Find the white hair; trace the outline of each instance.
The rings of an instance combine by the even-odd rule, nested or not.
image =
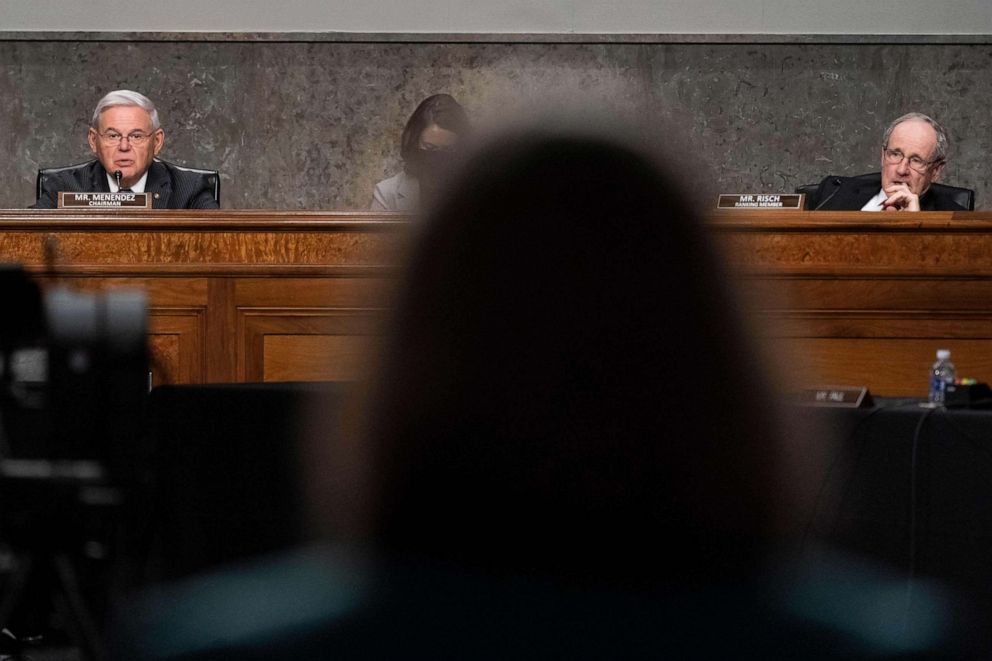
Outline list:
[[[99,129],[99,118],[101,113],[110,107],[123,106],[135,106],[147,111],[150,117],[153,131],[159,130],[160,126],[157,110],[153,102],[145,96],[137,92],[129,90],[116,90],[108,93],[98,101],[91,120],[91,126],[95,129]]]
[[[894,120],[886,130],[883,136],[883,148],[887,148],[890,136],[894,129],[900,124],[907,121],[917,120],[925,122],[933,128],[936,134],[936,144],[933,152],[930,156],[932,162],[942,162],[947,160],[948,148],[948,135],[945,129],[934,119],[924,114],[916,112],[910,112]]]

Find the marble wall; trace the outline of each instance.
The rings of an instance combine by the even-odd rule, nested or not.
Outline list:
[[[398,170],[397,142],[406,118],[424,95],[450,91],[480,122],[501,118],[534,102],[568,99],[585,107],[603,107],[618,122],[648,118],[648,130],[672,141],[671,160],[696,162],[708,173],[707,192],[786,191],[829,174],[854,174],[877,170],[880,134],[890,119],[909,110],[928,112],[947,125],[953,150],[944,181],[977,189],[978,208],[992,208],[988,154],[992,153],[992,120],[984,105],[992,96],[992,44],[916,43],[364,43],[352,41],[72,41],[0,39],[0,199],[0,207],[23,207],[33,202],[36,169],[87,160],[86,127],[95,101],[110,88],[133,88],[157,101],[168,137],[162,156],[177,163],[219,169],[222,173],[222,205],[227,208],[366,209],[374,182]]]

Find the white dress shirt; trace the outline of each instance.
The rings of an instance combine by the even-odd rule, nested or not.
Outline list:
[[[879,193],[868,201],[861,209],[863,211],[875,212],[883,210],[883,203],[888,197],[884,190],[885,189],[880,189]]]
[[[137,193],[141,193],[145,192],[145,188],[148,172],[146,171],[138,181],[131,187],[131,191]],[[119,190],[115,178],[108,173],[107,177],[111,193],[117,193]]]

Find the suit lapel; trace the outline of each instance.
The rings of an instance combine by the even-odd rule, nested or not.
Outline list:
[[[110,192],[110,190],[107,173],[98,159],[93,164],[90,174],[90,186],[87,190],[95,192]]]
[[[161,162],[156,160],[152,164],[149,169],[145,189],[152,197],[153,208],[158,209],[167,209],[172,192],[171,185],[171,181],[167,169]]]
[[[881,188],[881,182],[880,181],[861,184],[856,190],[855,208],[859,210],[865,206],[868,202],[880,192]]]
[[[823,209],[835,210],[859,210],[873,197],[880,191],[880,177],[870,179],[852,178],[844,180],[836,194]]]
[[[398,211],[407,211],[415,209],[419,206],[419,183],[417,179],[403,172],[398,180],[396,190],[397,205],[396,206]]]
[[[937,197],[932,188],[930,188],[920,199],[920,207],[922,211],[932,211],[937,210]],[[961,210],[965,210],[963,206]]]

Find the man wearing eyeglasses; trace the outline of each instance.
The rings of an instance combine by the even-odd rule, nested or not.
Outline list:
[[[179,167],[156,158],[164,145],[165,137],[154,103],[142,94],[128,90],[117,90],[107,94],[97,103],[88,132],[87,141],[97,159],[88,163],[47,171],[42,182],[42,189],[34,208],[56,208],[59,192],[116,192],[121,191],[144,192],[151,194],[153,208],[170,209],[197,208],[219,208],[215,193],[216,173]]]
[[[909,113],[893,121],[884,134],[881,156],[881,173],[855,177],[828,177],[822,181],[806,207],[819,210],[906,211],[957,211],[970,210],[961,204],[959,193],[965,189],[933,184],[939,179],[946,162],[948,142],[946,131],[935,120],[921,113]]]

